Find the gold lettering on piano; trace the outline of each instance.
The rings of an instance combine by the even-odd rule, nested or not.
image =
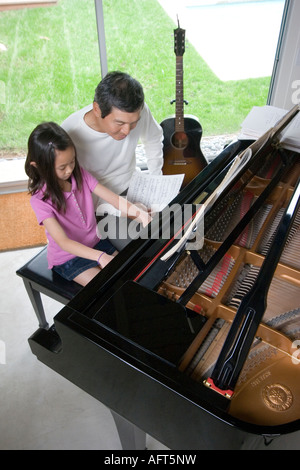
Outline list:
[[[251,382],[251,386],[254,387],[255,387],[261,383],[263,381],[268,378],[271,374],[271,373],[272,372],[268,371],[263,374],[262,374],[254,380]]]
[[[274,411],[284,411],[288,410],[291,406],[293,402],[293,397],[291,392],[289,388],[281,384],[270,384],[265,387],[262,392],[263,400],[265,405],[269,408]]]

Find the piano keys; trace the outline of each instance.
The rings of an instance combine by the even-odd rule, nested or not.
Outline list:
[[[300,211],[295,209],[291,226],[279,260],[275,265],[266,297],[266,306],[233,390],[209,388],[211,378],[239,309],[247,294],[256,287],[258,278],[286,211],[295,194],[300,171],[300,155],[280,146],[277,136],[286,121],[255,142],[238,141],[230,145],[193,180],[173,201],[177,211],[171,221],[171,235],[165,239],[159,217],[151,222],[151,235],[133,241],[55,317],[53,326],[48,330],[39,329],[29,338],[30,347],[38,359],[108,406],[116,414],[151,435],[171,449],[199,449],[292,448],[299,449],[300,425],[300,355],[297,350],[300,343],[300,271],[299,253]],[[212,198],[202,219],[204,237],[202,247],[193,248],[193,243],[179,245],[175,235],[175,219],[187,203],[194,208],[194,224],[199,203],[205,203],[219,186],[238,157],[250,151],[251,156],[216,198]],[[289,114],[288,121],[297,113],[297,109]]]

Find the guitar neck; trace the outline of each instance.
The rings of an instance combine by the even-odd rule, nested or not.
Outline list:
[[[183,90],[183,56],[176,56],[176,104],[175,127],[175,132],[184,132],[184,112],[183,105],[184,107]]]

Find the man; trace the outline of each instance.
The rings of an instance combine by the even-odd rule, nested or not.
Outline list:
[[[107,74],[96,88],[93,104],[87,106],[71,115],[62,123],[62,127],[67,131],[75,144],[80,165],[97,178],[99,182],[118,194],[124,194],[128,188],[131,177],[136,170],[136,161],[135,152],[138,142],[143,143],[147,161],[148,170],[150,174],[160,174],[163,163],[163,154],[162,149],[163,131],[153,117],[148,107],[144,101],[144,95],[142,87],[139,82],[127,74],[117,71]],[[103,215],[103,205],[101,201],[97,201],[96,215]]]

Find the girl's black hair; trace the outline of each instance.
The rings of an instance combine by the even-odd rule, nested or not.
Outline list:
[[[66,205],[65,198],[58,181],[55,170],[55,150],[63,151],[72,146],[75,151],[75,166],[73,173],[79,190],[82,185],[82,177],[79,165],[76,156],[76,150],[72,140],[63,128],[53,122],[45,122],[37,126],[32,132],[28,140],[28,151],[25,163],[25,171],[29,178],[28,186],[28,190],[31,195],[35,194],[45,186],[44,194],[42,199],[46,202],[49,198],[59,211],[66,211]]]

